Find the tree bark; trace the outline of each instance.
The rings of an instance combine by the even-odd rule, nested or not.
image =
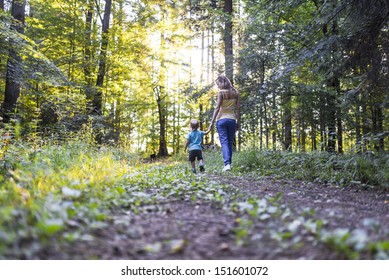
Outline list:
[[[160,128],[159,139],[159,147],[158,156],[163,157],[168,156],[167,142],[166,139],[166,113],[164,102],[164,98],[167,96],[162,96],[160,92],[164,90],[160,88],[158,89],[157,90],[157,94],[156,98],[158,108],[159,124]]]
[[[343,132],[342,119],[342,115],[341,108],[338,108],[337,111],[337,144],[338,150],[337,150],[339,154],[343,154]]]
[[[304,117],[301,120],[301,151],[304,152],[306,151],[306,131],[305,133],[306,127],[306,123]]]
[[[87,112],[91,111],[93,106],[93,89],[92,66],[92,37],[91,39],[92,33],[92,23],[94,11],[94,0],[89,0],[88,5],[88,9],[86,13],[86,26],[85,35],[84,58],[84,65],[85,87],[85,91],[87,102],[86,106]]]
[[[326,99],[327,109],[327,117],[326,121],[328,129],[327,150],[329,152],[335,152],[336,140],[336,108],[337,104],[336,103],[336,97],[334,92],[330,91],[331,92],[327,93]],[[329,82],[329,86],[332,88],[336,88],[338,86],[335,84],[339,82],[337,78],[333,78],[333,80]]]
[[[94,97],[93,104],[93,110],[96,115],[102,115],[102,89],[104,81],[106,69],[106,60],[108,45],[108,36],[110,20],[111,10],[112,4],[112,0],[106,0],[105,5],[104,16],[102,24],[102,37],[100,50],[99,63],[98,74],[96,82],[97,91]]]
[[[313,151],[317,150],[316,132],[316,124],[313,112],[311,112],[311,121],[310,119],[311,125],[311,144],[312,142],[311,150]]]
[[[284,149],[288,151],[292,150],[292,123],[291,102],[291,95],[289,92],[285,92],[283,95],[284,119],[283,117],[284,137]]]
[[[326,110],[325,103],[326,103],[325,99],[324,92],[322,92],[320,93],[319,102],[319,123],[320,137],[320,141],[321,151],[324,151],[326,146],[327,135],[326,126]]]
[[[327,96],[327,119],[328,133],[328,137],[327,152],[335,152],[336,148],[336,143],[337,137],[336,126],[337,106],[338,108],[337,96],[340,90],[340,83],[338,73],[331,71],[331,75],[328,79],[328,86],[334,90],[335,92],[330,91]],[[335,18],[332,23],[332,28],[331,30],[333,35],[338,35],[338,28],[337,19]],[[334,68],[336,61],[333,61],[331,67]],[[333,53],[336,53],[337,50],[333,50]]]
[[[159,136],[159,147],[158,156],[163,157],[168,156],[167,142],[166,137],[167,126],[166,122],[167,118],[166,100],[165,100],[167,96],[165,87],[166,77],[165,58],[163,53],[160,58],[160,63],[159,74],[158,85],[154,89],[158,108],[159,124],[160,129]],[[161,50],[165,50],[166,39],[164,34],[162,33],[160,42],[161,46]]]
[[[7,63],[6,80],[5,91],[5,95],[3,107],[3,123],[9,123],[12,116],[14,115],[16,106],[20,93],[21,84],[20,82],[22,74],[22,60],[14,44],[11,38],[10,43],[9,55]],[[22,34],[24,33],[25,14],[25,10],[26,0],[15,0],[12,2],[11,15],[19,22],[16,24],[12,23],[11,28]]]
[[[359,93],[357,97],[356,96],[356,100],[355,119],[355,125],[356,145],[358,150],[360,149],[362,141],[361,132],[361,117],[360,106]]]
[[[362,139],[361,146],[362,152],[366,151],[366,150],[368,147],[369,142],[367,138],[369,137],[370,128],[369,127],[369,123],[367,115],[367,107],[368,97],[366,92],[363,92],[362,95],[361,105],[362,111],[361,117],[362,127]]]
[[[224,39],[224,43],[225,65],[225,71],[226,75],[230,80],[232,84],[233,82],[233,39],[232,30],[233,26],[232,22],[233,10],[233,5],[232,0],[225,0],[224,5],[225,20]]]
[[[273,92],[272,97],[272,134],[272,146],[273,150],[276,150],[277,132],[277,120],[276,115],[277,109],[276,98],[276,94],[277,93]]]

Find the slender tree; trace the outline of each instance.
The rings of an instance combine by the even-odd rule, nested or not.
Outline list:
[[[292,146],[292,121],[291,102],[292,102],[291,98],[291,94],[288,90],[282,94],[284,112],[283,113],[283,119],[284,139],[284,145],[283,145],[285,150],[291,150]]]
[[[87,0],[87,9],[85,15],[86,16],[85,21],[85,32],[84,55],[84,64],[85,86],[85,91],[87,99],[87,111],[89,111],[92,107],[93,94],[93,90],[92,63],[93,54],[92,43],[93,21],[94,9],[94,0]]]
[[[15,112],[16,105],[19,97],[21,88],[22,68],[22,60],[20,55],[16,47],[17,45],[11,39],[9,51],[9,56],[7,64],[6,80],[5,93],[5,97],[3,107],[3,122],[8,123]],[[24,33],[25,13],[26,0],[14,0],[12,3],[11,14],[16,21],[12,23],[11,28],[22,34]]]
[[[230,80],[233,84],[233,73],[234,75],[233,66],[233,61],[234,63],[233,54],[233,24],[232,20],[233,16],[233,1],[231,0],[225,0],[224,3],[225,22],[224,25],[224,32],[223,36],[224,40],[224,44],[225,66],[225,71],[226,75]]]
[[[102,115],[103,97],[103,85],[106,72],[107,54],[108,45],[109,39],[108,33],[109,33],[110,20],[111,14],[112,0],[106,0],[105,2],[104,15],[102,23],[102,34],[100,50],[99,59],[99,64],[97,77],[96,84],[97,91],[94,96],[93,101],[93,109],[94,113],[98,115]]]

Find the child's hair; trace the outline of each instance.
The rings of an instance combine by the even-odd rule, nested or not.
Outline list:
[[[190,125],[192,129],[193,130],[197,130],[199,128],[199,124],[198,120],[194,119],[192,121],[191,119]]]

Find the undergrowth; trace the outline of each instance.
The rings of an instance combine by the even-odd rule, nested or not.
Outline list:
[[[332,183],[344,186],[356,184],[384,188],[389,188],[389,154],[385,153],[379,154],[362,155],[356,154],[348,154],[340,155],[323,152],[299,153],[265,150],[267,151],[247,150],[234,154],[233,159],[234,168],[238,171],[256,176],[271,176],[277,178],[291,178],[321,183]]]
[[[354,240],[357,239],[359,247],[374,252],[387,252],[387,242],[377,243],[368,243],[362,234],[342,235],[322,231],[321,221],[314,221],[311,215],[298,218],[290,214],[292,210],[282,203],[282,194],[272,197],[245,197],[239,196],[238,190],[211,180],[208,176],[192,174],[186,156],[182,154],[152,163],[145,163],[141,157],[122,148],[97,146],[87,141],[69,141],[63,144],[16,141],[3,146],[0,162],[0,259],[27,259],[44,258],[48,248],[61,248],[62,244],[67,244],[78,241],[93,241],[93,230],[108,227],[115,217],[112,213],[117,209],[125,209],[135,215],[159,204],[167,204],[172,201],[201,202],[209,203],[229,213],[235,213],[237,220],[235,231],[236,243],[240,246],[245,246],[246,242],[269,238],[280,246],[301,246],[300,237],[314,231],[318,242],[326,242],[351,258],[355,258]],[[370,157],[356,156],[338,156],[320,153],[300,154],[267,151],[261,152],[252,150],[234,154],[232,175],[274,176],[280,178],[295,178],[305,180],[333,182],[345,185],[358,181],[362,184],[370,184],[387,188],[388,176],[388,155]],[[204,151],[204,157],[206,173],[221,173],[222,159],[220,151]],[[274,223],[261,234],[257,232],[259,224],[274,219]]]
[[[27,259],[44,258],[47,248],[59,248],[63,244],[78,241],[93,241],[92,230],[107,227],[114,217],[115,209],[125,209],[135,214],[147,210],[148,205],[166,204],[176,200],[192,202],[199,200],[214,204],[218,207],[223,207],[226,193],[223,187],[202,177],[195,177],[186,166],[182,164],[182,157],[177,157],[178,163],[173,159],[160,160],[151,164],[145,162],[138,156],[119,148],[111,147],[100,147],[81,141],[72,141],[58,145],[48,143],[38,147],[29,143],[20,141],[9,145],[7,152],[0,162],[0,259]]]

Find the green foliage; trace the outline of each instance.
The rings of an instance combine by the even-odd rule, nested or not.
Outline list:
[[[267,151],[259,151],[254,149],[243,151],[234,155],[234,167],[243,173],[248,173],[257,176],[272,176],[278,178],[292,178],[317,182],[326,182],[338,184],[344,186],[355,184],[362,184],[385,188],[389,188],[388,181],[389,167],[388,162],[389,158],[387,154],[375,154],[367,155],[351,154],[339,155],[323,152],[297,153],[265,150]]]
[[[167,161],[150,164],[141,163],[141,159],[121,148],[105,147],[98,148],[84,141],[70,141],[59,146],[48,143],[37,148],[29,143],[20,141],[16,144],[10,144],[5,158],[1,160],[0,205],[0,258],[32,258],[49,247],[79,240],[94,240],[90,233],[93,229],[104,228],[113,218],[112,213],[113,209],[125,209],[134,213],[153,211],[160,204],[165,204],[175,200],[194,202],[200,200],[220,206],[225,204],[226,191],[216,183],[201,177],[196,178],[186,166],[173,161]],[[172,252],[179,252],[185,244],[185,240],[172,240],[170,245]]]
[[[107,195],[106,191],[119,194],[115,189],[116,185],[128,170],[137,165],[137,159],[133,155],[103,148],[99,149],[80,142],[70,143],[62,146],[49,144],[36,149],[28,143],[21,142],[16,145],[11,145],[7,151],[7,155],[2,161],[2,178],[0,188],[0,212],[2,213],[0,221],[0,229],[3,248],[0,248],[0,256],[23,258],[29,258],[46,246],[49,239],[61,232],[66,231],[65,236],[76,235],[83,239],[82,224],[89,224],[102,227],[102,222],[106,220],[107,202],[101,205],[96,201]],[[69,224],[79,224],[78,229],[74,232],[69,228]],[[25,240],[33,241],[24,247]],[[13,252],[12,247],[18,248]]]
[[[96,131],[102,132],[104,142],[124,143],[134,149],[150,153],[159,148],[158,140],[165,137],[169,152],[178,153],[187,120],[197,115],[205,125],[213,106],[210,96],[215,94],[210,90],[211,78],[222,72],[216,58],[225,51],[217,42],[226,18],[217,1],[181,1],[162,5],[157,1],[116,1],[112,7],[112,19],[109,32],[105,79],[101,89],[96,88],[96,82],[102,36],[101,20],[105,2],[36,0],[29,3],[24,36],[9,28],[14,21],[8,10],[0,13],[0,71],[3,77],[0,81],[0,89],[5,87],[9,42],[22,56],[20,77],[13,77],[21,81],[21,94],[18,100],[17,115],[23,122],[25,133],[59,134],[64,131],[79,131],[88,121],[93,94],[100,90],[103,95],[102,115],[95,119]],[[327,2],[311,1],[242,1],[233,27],[235,72],[234,82],[242,97],[242,117],[241,144],[253,144],[268,149],[272,146],[278,149],[285,146],[286,139],[304,151],[309,146],[316,150],[318,141],[324,147],[328,146],[328,137],[343,135],[343,150],[351,149],[355,143],[361,143],[364,149],[386,150],[388,129],[386,52],[388,43],[386,34],[387,18],[383,16],[387,8],[379,5],[379,1],[371,5],[368,0],[348,2],[344,0]],[[192,52],[194,45],[200,50],[200,39],[204,44],[201,53],[202,66],[198,66],[200,51]],[[333,134],[335,120],[343,126],[335,128],[339,134]],[[195,74],[200,68],[202,81],[198,82]]]
[[[355,180],[365,184],[381,186],[389,187],[388,183],[389,181],[389,154],[381,154],[375,155],[358,155],[353,157],[354,171],[353,176],[353,180]]]
[[[142,159],[124,149],[105,146],[97,147],[89,142],[87,137],[82,141],[69,141],[61,145],[50,143],[37,146],[30,142],[10,142],[5,156],[1,161],[0,202],[0,259],[37,258],[51,248],[65,246],[77,241],[94,241],[94,231],[125,222],[122,215],[114,215],[124,210],[126,215],[147,215],[177,201],[199,204],[207,203],[235,218],[234,234],[237,246],[267,242],[280,250],[296,250],[304,246],[303,238],[309,237],[314,244],[319,243],[327,245],[346,258],[358,258],[363,254],[367,254],[373,258],[387,259],[388,245],[386,240],[372,241],[367,238],[369,232],[379,230],[379,224],[371,220],[362,221],[366,229],[341,229],[332,231],[327,228],[328,222],[315,219],[315,210],[304,208],[297,213],[284,202],[282,193],[260,197],[247,194],[243,195],[238,188],[221,184],[211,175],[221,172],[221,158],[220,151],[204,151],[207,175],[194,175],[191,171],[184,154],[152,163],[143,163]],[[267,168],[267,175],[275,176],[299,176],[285,167],[279,165],[294,164],[294,169],[313,169],[298,175],[304,179],[311,176],[327,176],[334,167],[340,168],[331,157],[312,155],[303,158],[301,154],[249,151],[234,154],[233,171],[225,176],[242,175],[257,175]],[[190,240],[179,238],[164,242],[159,241],[142,245],[143,251],[153,255],[160,252],[165,245],[172,254],[182,251]],[[314,166],[320,163],[328,169],[321,174]],[[353,157],[349,157],[348,168],[355,167]]]
[[[243,143],[260,145],[270,149],[269,143],[275,147],[287,143],[289,148],[291,138],[295,149],[306,150],[308,146],[313,150],[317,149],[317,141],[330,150],[335,150],[334,141],[328,141],[331,136],[340,144],[337,148],[339,153],[351,149],[354,144],[364,139],[363,147],[369,149],[386,150],[388,125],[386,118],[388,105],[386,91],[387,86],[386,71],[382,71],[385,63],[377,62],[376,57],[385,58],[388,52],[380,47],[388,44],[386,31],[389,20],[383,16],[388,10],[388,6],[380,2],[372,3],[366,0],[351,2],[343,0],[337,1],[284,1],[244,1],[244,16],[239,20],[236,37],[240,38],[236,58],[240,71],[236,74],[237,87],[242,92],[243,132]],[[363,126],[363,136],[359,135]],[[287,134],[291,129],[292,135]]]

